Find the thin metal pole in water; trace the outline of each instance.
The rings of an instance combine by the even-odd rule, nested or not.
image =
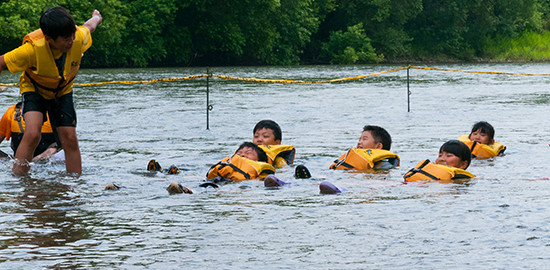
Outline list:
[[[409,77],[410,65],[408,65],[407,68],[407,98],[408,108],[408,112],[410,112],[410,94],[411,96],[410,87],[410,82]]]
[[[207,78],[206,81],[207,82],[206,89],[207,90],[206,95],[206,129],[209,130],[209,112],[211,109],[211,107],[209,103],[209,79],[210,75],[208,67],[206,71],[208,76],[205,78]]]

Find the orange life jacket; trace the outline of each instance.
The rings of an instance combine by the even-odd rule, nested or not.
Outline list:
[[[390,165],[391,164],[388,168],[399,166],[400,160],[399,156],[387,150],[379,149],[365,149],[351,148],[347,153],[343,155],[330,166],[330,169],[347,170],[364,170],[379,169],[377,164],[386,159]]]
[[[275,170],[273,166],[267,163],[255,161],[236,155],[223,158],[222,160],[211,167],[207,174],[206,179],[209,180],[219,177],[229,180],[236,181],[247,180],[259,178],[264,178],[270,174],[274,174]]]
[[[451,183],[456,180],[463,179],[461,180],[472,178],[476,176],[463,169],[432,163],[429,159],[425,160],[421,161],[412,169],[407,172],[404,176],[405,181],[408,182],[428,180],[433,180],[438,181],[442,183]]]
[[[294,146],[288,145],[258,145],[266,154],[268,158],[268,163],[272,165],[276,168],[279,168],[288,165],[292,164],[294,160],[296,151]]]
[[[459,137],[458,140],[466,144],[470,148],[473,157],[478,158],[489,158],[497,156],[501,154],[506,150],[506,146],[500,143],[495,141],[493,144],[489,145],[479,143],[470,140],[468,135],[464,134]]]

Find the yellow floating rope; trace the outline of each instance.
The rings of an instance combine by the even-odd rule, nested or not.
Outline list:
[[[309,84],[330,83],[343,81],[356,80],[368,77],[377,76],[382,74],[394,72],[406,69],[408,67],[402,67],[404,68],[399,68],[380,72],[372,74],[362,75],[353,77],[341,78],[329,80],[310,81],[294,80],[282,80],[266,79],[250,78],[234,77],[222,75],[213,74],[210,76],[223,79],[230,80],[251,81],[255,82],[272,83],[294,84],[298,83],[303,84]]]
[[[207,77],[214,77],[227,80],[233,80],[254,82],[267,83],[296,84],[313,84],[330,83],[347,81],[363,79],[363,78],[377,76],[388,73],[409,69],[442,71],[483,74],[506,75],[535,76],[550,76],[550,74],[519,73],[503,72],[479,71],[460,70],[456,69],[439,68],[435,68],[415,66],[405,66],[407,67],[397,68],[376,73],[350,77],[327,80],[310,81],[282,79],[269,79],[251,78],[237,77],[215,74],[205,74],[176,78],[167,78],[136,81],[115,81],[107,82],[85,83],[74,83],[75,86],[91,86],[117,84],[143,84],[161,82],[172,82],[177,81],[190,80]],[[4,84],[0,82],[0,87],[14,87],[19,85],[16,83]]]
[[[142,84],[160,82],[169,82],[187,80],[195,79],[205,77],[209,77],[208,73],[203,75],[187,76],[188,77],[176,78],[172,78],[154,79],[150,80],[134,81],[116,81],[108,82],[86,83],[74,83],[74,85],[79,86],[94,86],[98,85],[119,84]]]
[[[506,75],[512,75],[533,76],[550,76],[550,74],[542,74],[524,73],[520,73],[500,72],[480,71],[472,71],[462,70],[452,69],[434,68],[424,67],[414,66],[410,66],[407,68],[416,69],[428,70],[443,71],[457,72],[468,73],[487,74]]]

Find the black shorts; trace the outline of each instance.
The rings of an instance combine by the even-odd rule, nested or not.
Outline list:
[[[76,113],[73,102],[73,97],[72,92],[52,100],[45,99],[39,94],[35,92],[28,92],[23,94],[22,108],[23,114],[29,111],[38,111],[44,114],[44,123],[47,119],[46,113],[50,114],[49,115],[52,128],[63,126],[67,126],[76,127],[77,120],[76,119]]]

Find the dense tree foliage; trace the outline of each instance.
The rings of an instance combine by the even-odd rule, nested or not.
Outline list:
[[[38,27],[40,14],[47,8],[59,5],[66,7],[80,24],[84,23],[95,9],[99,9],[105,20],[93,35],[94,44],[85,57],[84,65],[90,67],[216,65],[286,65],[302,63],[374,63],[382,61],[395,61],[433,59],[448,59],[471,60],[481,58],[494,58],[502,60],[503,55],[513,55],[516,61],[531,50],[525,49],[536,45],[538,54],[545,59],[544,47],[530,43],[549,39],[546,32],[550,24],[550,0],[376,0],[125,0],[62,0],[58,1],[34,0],[0,0],[0,46],[5,52],[19,45],[23,36]]]

